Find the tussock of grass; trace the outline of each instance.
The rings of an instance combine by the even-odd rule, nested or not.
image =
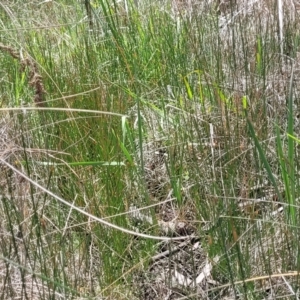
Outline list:
[[[298,194],[298,158],[299,126],[298,121],[299,39],[298,4],[282,0],[282,9],[270,1],[151,1],[66,1],[62,4],[54,1],[15,1],[1,2],[0,7],[2,37],[0,41],[1,80],[0,189],[0,291],[1,299],[138,299],[265,299],[295,296],[298,292]]]

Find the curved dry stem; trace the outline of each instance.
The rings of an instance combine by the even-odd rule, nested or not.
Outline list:
[[[53,197],[65,205],[78,212],[92,219],[93,220],[98,222],[109,227],[120,231],[131,235],[138,236],[144,238],[158,240],[170,241],[173,240],[181,240],[186,239],[191,237],[188,236],[172,238],[157,236],[149,235],[132,231],[113,224],[95,216],[91,214],[68,202],[57,195],[56,195],[42,186],[36,182],[7,162],[4,159],[0,158],[0,161],[12,170],[18,174],[26,180],[49,195]]]
[[[121,117],[125,117],[127,116],[122,114],[110,112],[105,111],[89,110],[84,109],[64,108],[59,108],[55,107],[51,108],[43,107],[20,107],[12,108],[14,107],[10,107],[8,108],[0,108],[0,111],[25,111],[29,110],[34,111],[34,110],[53,111],[73,112],[80,112],[98,114],[103,114]]]

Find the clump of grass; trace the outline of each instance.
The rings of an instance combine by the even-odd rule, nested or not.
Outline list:
[[[277,11],[267,2],[262,7],[242,2],[227,7],[195,1],[181,6],[175,1],[164,5],[128,2],[90,1],[61,4],[50,2],[25,4],[13,1],[6,6],[1,5],[3,18],[1,25],[5,38],[0,46],[3,79],[5,83],[1,88],[3,120],[9,120],[10,126],[4,126],[1,142],[1,238],[1,266],[2,298],[73,299],[161,299],[170,296],[185,298],[274,298],[296,292],[298,268],[297,245],[293,239],[298,227],[298,198],[297,148],[293,141],[298,137],[293,103],[299,91],[288,76],[292,65],[297,69],[297,50],[287,51],[298,46],[297,20],[281,16],[279,26]],[[278,24],[281,31],[281,40],[274,30]]]

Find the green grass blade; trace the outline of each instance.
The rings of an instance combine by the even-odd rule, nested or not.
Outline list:
[[[274,187],[277,195],[281,202],[282,200],[282,198],[280,193],[274,176],[265,154],[255,133],[255,131],[252,124],[248,118],[247,117],[247,122],[249,130],[250,135],[252,138],[254,142],[256,148],[259,154],[261,160],[265,168],[268,175],[269,179]]]
[[[293,90],[294,72],[294,68],[293,66],[290,81],[289,93],[288,98],[288,131],[287,129],[288,137],[288,163],[287,167],[289,180],[290,183],[289,188],[290,192],[288,196],[288,203],[290,204],[289,209],[291,224],[295,226],[296,225],[295,204],[295,179],[294,156],[294,139],[290,137],[294,134],[294,128],[293,105]]]

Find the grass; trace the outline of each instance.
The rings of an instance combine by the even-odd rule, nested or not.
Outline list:
[[[1,299],[166,299],[172,297],[178,299],[256,299],[297,298],[299,261],[298,231],[299,207],[298,151],[299,145],[298,103],[299,31],[298,12],[286,1],[281,12],[269,1],[253,4],[245,2],[218,5],[204,1],[179,2],[173,1],[158,2],[110,1],[32,1],[28,3],[15,0],[0,3],[1,110],[0,161],[1,165],[0,186],[0,257]]]

